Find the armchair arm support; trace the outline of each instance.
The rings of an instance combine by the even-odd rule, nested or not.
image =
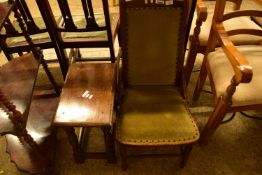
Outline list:
[[[204,22],[207,18],[207,8],[202,0],[197,0],[196,8],[197,16],[197,20],[201,20],[199,21]]]
[[[195,25],[196,25],[194,29],[193,37],[196,42],[200,42],[198,40],[199,33],[200,35],[201,27],[202,23],[206,21],[207,17],[207,8],[203,2],[202,0],[197,0],[196,7],[196,11],[197,17]]]
[[[248,61],[242,53],[235,47],[233,43],[230,39],[222,23],[217,23],[213,24],[213,29],[215,32],[220,43],[222,47],[232,66],[235,73],[235,80],[237,84],[242,83],[248,83],[251,81],[253,74],[252,67],[249,63]]]

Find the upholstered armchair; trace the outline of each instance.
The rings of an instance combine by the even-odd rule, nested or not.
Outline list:
[[[261,109],[262,105],[262,97],[259,92],[261,91],[261,73],[262,40],[262,28],[254,29],[250,29],[248,25],[247,27],[235,26],[239,29],[231,30],[226,29],[226,22],[234,18],[235,20],[245,17],[250,18],[250,16],[258,17],[262,16],[262,10],[238,10],[224,15],[224,11],[226,2],[225,0],[217,0],[215,10],[214,16],[206,51],[195,90],[193,95],[193,99],[196,100],[199,98],[201,90],[205,82],[206,77],[208,76],[214,98],[215,98],[215,104],[214,109],[203,131],[200,140],[200,144],[206,144],[217,128],[227,113],[241,111]],[[239,46],[233,41],[233,36],[239,36],[237,35],[250,39],[256,37],[259,41]],[[216,48],[218,42],[221,47]]]

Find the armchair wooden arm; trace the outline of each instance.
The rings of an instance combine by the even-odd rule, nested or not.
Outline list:
[[[207,7],[206,6],[202,0],[197,0],[196,7],[196,12],[197,16],[196,21],[196,25],[194,29],[193,37],[197,39],[198,39],[199,33],[200,35],[201,27],[202,23],[206,21],[208,13],[207,11]]]
[[[237,84],[240,83],[247,83],[251,81],[253,73],[252,68],[252,66],[250,66],[248,61],[238,50],[234,45],[234,44],[230,39],[222,23],[218,23],[214,24],[214,30],[222,47],[230,62],[232,66],[235,73],[235,79]]]
[[[197,21],[200,21],[204,22],[207,18],[207,8],[203,1],[201,0],[197,0],[196,8],[197,14]]]
[[[234,44],[229,37],[230,36],[240,34],[248,33],[251,35],[255,35],[262,36],[262,32],[261,30],[253,29],[238,29],[227,31],[225,29],[223,22],[229,19],[236,17],[252,15],[253,16],[257,16],[261,17],[262,13],[261,11],[253,10],[243,10],[241,11],[236,11],[229,13],[226,14],[221,18],[222,22],[217,22],[213,24],[213,29],[217,36],[217,38],[224,51],[233,67],[235,74],[235,79],[236,83],[249,83],[251,80],[253,75],[252,71],[252,67],[249,64],[246,58],[238,50],[235,46]]]

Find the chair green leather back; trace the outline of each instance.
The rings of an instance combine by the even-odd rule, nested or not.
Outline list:
[[[186,30],[187,12],[185,12],[184,7],[189,4],[181,0],[154,1],[136,0],[132,0],[130,1],[122,1],[122,7],[125,8],[120,9],[121,17],[121,23],[120,25],[123,42],[123,52],[124,78],[129,85],[173,85],[177,78],[182,67],[184,48],[184,43]],[[141,8],[137,8],[137,4],[141,4]],[[135,4],[136,8],[131,6]]]

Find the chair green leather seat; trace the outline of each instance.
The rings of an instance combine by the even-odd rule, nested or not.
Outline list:
[[[49,79],[45,72],[45,71],[41,66],[38,71],[38,74],[37,79],[35,85],[35,90],[48,90],[53,88],[52,84],[51,84]],[[54,75],[54,78],[56,82],[59,87],[63,87],[64,81],[59,65],[55,64],[53,65],[49,65],[49,69],[52,75]]]
[[[104,30],[105,31],[87,32],[82,32],[80,36],[79,32],[64,32],[62,35],[64,39],[81,38],[85,38],[89,39],[96,38],[103,38],[107,39],[107,32]],[[86,26],[86,21],[85,16],[81,15],[75,15],[72,17],[75,24],[78,28],[85,28]],[[106,26],[105,22],[105,18],[103,14],[95,14],[96,21],[98,25],[98,26],[103,27],[101,26]],[[115,26],[118,21],[119,14],[115,13],[110,13],[110,18],[111,26]]]
[[[30,36],[33,42],[44,42],[50,40],[50,38],[48,32],[42,32],[44,33],[31,35]],[[24,36],[20,36],[18,37],[11,37],[7,38],[7,42],[6,40],[7,45],[18,45],[22,43],[26,42],[25,38]],[[43,29],[47,28],[46,27],[42,17],[35,17],[34,20],[35,24],[39,27],[40,30]],[[21,32],[21,28],[19,26],[17,22],[15,22],[14,25],[17,31]],[[61,16],[58,16],[56,17],[55,18],[58,25],[61,20],[62,19]]]
[[[116,138],[125,144],[133,145],[148,145],[152,144],[157,145],[181,144],[196,141],[199,137],[199,133],[197,127],[191,117],[190,113],[185,107],[184,102],[180,94],[174,86],[131,86],[124,92],[125,100],[122,105],[123,105],[119,114],[116,130]]]

